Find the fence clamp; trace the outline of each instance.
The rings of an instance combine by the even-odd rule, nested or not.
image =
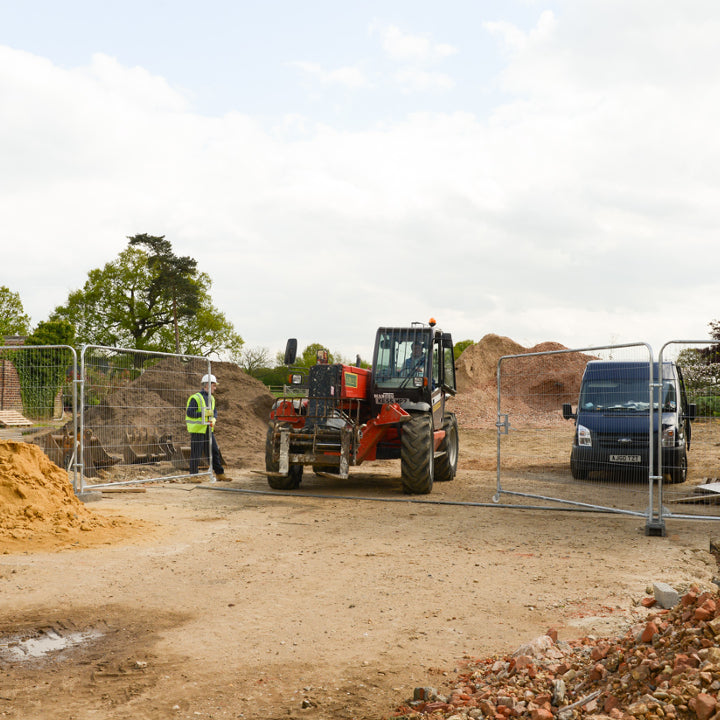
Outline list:
[[[497,423],[496,421],[496,426],[498,429],[498,433],[507,434],[509,433],[510,424],[508,419],[510,415],[506,414],[499,414]]]

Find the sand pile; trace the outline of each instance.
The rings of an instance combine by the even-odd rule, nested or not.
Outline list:
[[[594,357],[580,353],[573,352],[551,355],[506,359],[501,366],[501,412],[510,414],[516,426],[548,425],[562,422],[561,409],[563,403],[576,403],[585,364]],[[451,403],[461,425],[467,427],[494,427],[497,417],[497,369],[499,359],[505,356],[568,350],[562,344],[547,342],[526,348],[506,337],[488,334],[464,351],[456,361],[458,394]]]
[[[67,472],[56,465],[36,445],[14,441],[0,441],[0,553],[18,549],[45,549],[76,545],[86,545],[104,541],[108,534],[113,538],[133,524],[121,519],[103,517],[92,512],[75,496]],[[80,536],[89,536],[80,543]],[[91,541],[89,535],[97,536]]]

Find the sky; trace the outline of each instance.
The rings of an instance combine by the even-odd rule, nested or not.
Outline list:
[[[316,341],[345,356],[370,358],[376,328],[435,320],[455,340],[479,340],[489,332],[509,337],[527,348],[549,340],[574,348],[646,341],[657,352],[664,341],[708,339],[708,323],[720,317],[720,243],[720,4],[715,0],[363,0],[172,1],[168,0],[0,0],[0,284],[17,293],[34,326],[83,286],[90,271],[114,260],[134,234],[164,235],[177,255],[191,255],[212,281],[212,300],[251,348],[267,348],[273,357],[291,336],[303,347]]]

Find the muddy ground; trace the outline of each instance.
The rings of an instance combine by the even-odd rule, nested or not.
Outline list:
[[[87,508],[110,521],[88,530],[25,538],[22,544],[0,546],[0,550],[0,717],[68,720],[196,718],[385,718],[419,686],[451,687],[465,659],[507,652],[554,627],[561,639],[618,633],[648,613],[639,603],[653,582],[663,581],[682,591],[693,583],[709,587],[718,569],[708,546],[717,533],[712,522],[671,521],[666,537],[646,536],[643,518],[602,513],[510,509],[491,506],[496,480],[494,431],[461,429],[460,471],[454,482],[436,485],[431,496],[412,498],[402,495],[398,464],[390,461],[353,468],[350,480],[341,483],[307,474],[298,495],[269,492],[259,456],[254,467],[229,468],[232,482],[203,485],[177,483],[105,494]]]

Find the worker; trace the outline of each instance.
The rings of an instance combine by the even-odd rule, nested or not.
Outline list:
[[[217,415],[215,404],[215,391],[217,384],[216,376],[205,374],[201,381],[201,390],[188,398],[186,409],[186,423],[191,441],[191,451],[189,463],[190,475],[197,475],[201,458],[207,459],[208,444],[211,444],[211,464],[216,479],[222,481],[229,480],[225,474],[222,462],[222,457],[217,444],[214,431]]]
[[[412,346],[411,356],[405,360],[403,368],[403,374],[407,376],[413,375],[419,371],[425,369],[425,363],[426,357],[425,350],[425,346],[422,340],[417,339],[413,341]]]

